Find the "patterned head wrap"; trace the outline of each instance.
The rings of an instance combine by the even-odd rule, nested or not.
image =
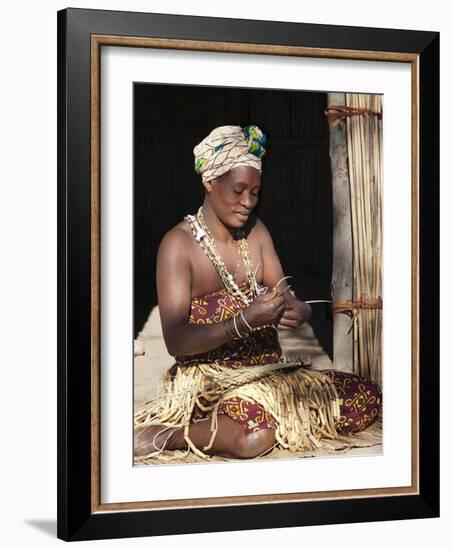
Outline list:
[[[242,165],[254,167],[261,172],[261,158],[265,153],[266,136],[256,125],[250,125],[243,128],[239,126],[222,126],[216,128],[194,148],[195,164],[195,172],[201,175],[203,183],[219,177],[234,168]]]

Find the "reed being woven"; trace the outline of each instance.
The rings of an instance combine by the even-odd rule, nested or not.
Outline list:
[[[157,397],[143,404],[135,413],[135,426],[164,425],[163,431],[172,428],[183,428],[185,440],[188,446],[186,456],[190,451],[207,460],[211,457],[204,452],[211,448],[215,439],[218,427],[218,410],[221,403],[230,398],[237,397],[260,405],[273,416],[277,424],[275,432],[275,446],[292,451],[314,450],[319,447],[321,438],[337,438],[335,422],[340,416],[339,401],[336,389],[329,376],[320,372],[308,369],[299,362],[282,361],[278,363],[269,363],[239,368],[226,366],[216,363],[201,363],[179,367],[174,376],[168,371],[163,378]],[[196,405],[210,414],[211,438],[209,444],[202,449],[197,448],[191,440],[189,432],[193,410]],[[143,463],[147,459],[158,455],[164,451],[164,444],[160,449],[145,456],[136,457],[135,464]],[[204,399],[209,403],[206,407]]]

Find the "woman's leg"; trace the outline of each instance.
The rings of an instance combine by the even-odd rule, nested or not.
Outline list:
[[[202,448],[209,444],[211,436],[210,426],[211,422],[210,418],[190,424],[189,436],[194,445],[206,454],[215,455],[227,458],[253,458],[263,453],[274,445],[275,437],[275,430],[270,428],[247,433],[243,426],[224,414],[219,414],[218,419],[218,428],[214,442],[211,448],[205,452]],[[177,428],[169,428],[159,434],[165,427],[160,425],[135,429],[135,456],[143,456],[151,453],[162,447],[166,439],[169,438],[164,448],[168,450],[187,449],[187,444],[184,438],[183,429]]]
[[[347,434],[356,433],[364,430],[374,422],[378,417],[382,408],[382,393],[378,384],[367,380],[360,376],[352,373],[347,373],[335,370],[324,370],[330,376],[340,399],[340,417],[336,423],[337,432],[347,435]]]

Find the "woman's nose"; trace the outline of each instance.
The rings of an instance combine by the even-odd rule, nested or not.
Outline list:
[[[256,201],[255,198],[250,195],[246,195],[242,197],[242,201],[241,202],[242,206],[246,208],[247,210],[251,210],[254,206]]]

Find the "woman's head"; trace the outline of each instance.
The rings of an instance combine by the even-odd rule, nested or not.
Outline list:
[[[203,184],[207,194],[206,199],[218,218],[228,227],[240,228],[245,224],[258,201],[258,196],[261,186],[261,175],[260,171],[250,166],[241,165],[234,168],[218,178],[208,181]]]
[[[234,227],[241,227],[246,221],[256,204],[261,184],[261,172],[262,158],[265,153],[266,136],[256,125],[250,125],[243,128],[239,126],[223,126],[216,128],[194,148],[195,164],[195,171],[200,174],[207,194],[206,199],[217,215],[226,225]]]

